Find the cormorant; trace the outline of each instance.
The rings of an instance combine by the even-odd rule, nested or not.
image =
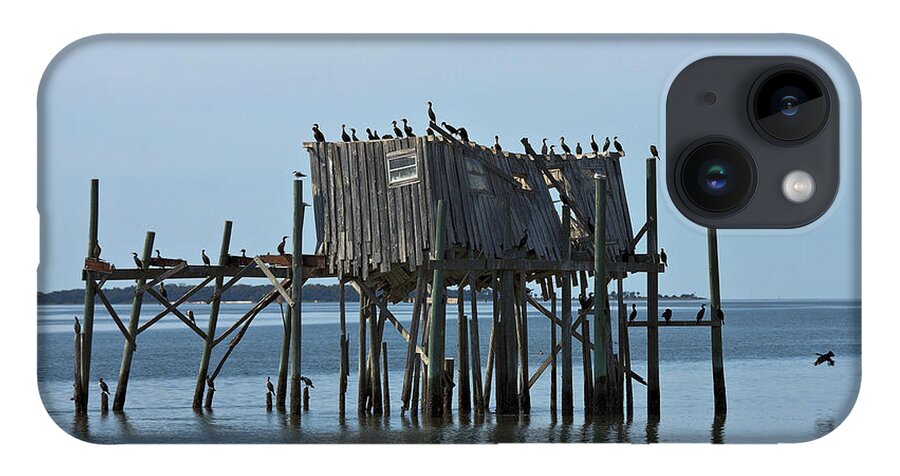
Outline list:
[[[323,133],[319,130],[319,125],[317,124],[313,124],[312,130],[314,135],[315,140],[318,142],[325,142],[325,137]]]
[[[159,290],[160,294],[164,299],[168,300],[168,295],[166,290],[162,282],[161,282],[159,286]]]
[[[76,335],[77,335],[81,334],[81,325],[79,320],[77,316],[74,316],[74,331]]]
[[[412,138],[417,136],[413,133],[413,128],[408,124],[408,120],[405,118],[403,118],[402,121],[404,125],[404,130],[407,137],[408,138]]]
[[[830,366],[834,366],[836,364],[832,358],[836,355],[831,351],[829,351],[825,354],[815,353],[818,357],[815,362],[813,366],[817,366],[821,364],[826,363]]]
[[[637,312],[636,305],[634,304],[632,304],[632,310],[629,316],[629,322],[633,322],[636,318],[637,316]]]
[[[300,376],[300,379],[303,384],[311,388],[315,388],[313,384],[312,380],[307,377],[303,376]]]
[[[241,257],[246,258],[246,251],[245,249],[241,249],[240,251],[241,253]]]
[[[576,155],[582,155],[583,151],[582,147],[580,143],[581,142],[577,142],[575,151]]]
[[[305,174],[298,170],[294,170],[296,171],[293,171],[293,176],[298,179],[301,178],[306,177],[306,174]]]
[[[390,134],[385,134],[381,136],[381,139],[393,139],[394,137]]]
[[[547,138],[542,138],[542,146],[541,153],[544,157],[545,156],[549,153],[548,152]]]
[[[665,248],[661,248],[660,257],[661,262],[664,266],[664,268],[667,267],[667,255],[664,249]]]
[[[202,249],[201,252],[201,259],[205,266],[211,266],[209,257],[205,254],[205,249]]]
[[[107,384],[102,377],[98,379],[98,384],[101,390],[101,395],[103,394],[110,395],[109,388]]]
[[[358,142],[359,140],[357,136],[356,135],[356,130],[355,128],[351,128],[351,140],[354,142]]]
[[[136,252],[132,252],[133,258],[137,268],[142,269],[143,267],[143,265],[141,261],[138,257]]]
[[[549,150],[549,154],[548,156],[551,160],[556,158],[555,147],[555,145],[550,145]]]
[[[717,315],[718,319],[722,322],[724,322],[725,318],[723,310],[720,308],[718,309],[717,310]]]
[[[281,241],[277,247],[277,251],[279,255],[284,255],[285,253],[285,247],[287,236],[283,236],[283,237]]]
[[[206,378],[206,383],[209,389],[214,391],[216,390],[214,382],[210,377],[208,374]]]
[[[565,139],[561,135],[560,140],[560,144],[561,148],[566,155],[570,155],[571,154],[571,150],[569,146],[565,143]]]
[[[591,148],[595,155],[600,153],[599,152],[599,145],[596,143],[595,139],[594,134],[591,134],[591,140],[590,144]]]
[[[441,125],[444,128],[449,132],[454,135],[458,135],[458,129],[457,129],[451,125],[445,122],[442,122]]]
[[[273,385],[270,380],[270,377],[267,377],[266,382],[267,394],[270,394],[275,395],[275,389]]]
[[[398,128],[396,119],[392,123],[393,130],[395,137],[400,138],[404,137],[403,136],[403,132],[402,130]]]
[[[426,128],[426,132],[427,136],[432,137],[436,136],[435,135],[435,133],[433,129],[429,126]]]
[[[457,129],[458,134],[460,138],[463,143],[468,143],[469,141],[469,137],[467,131],[464,127],[461,127]]]
[[[672,311],[670,308],[666,308],[662,314],[662,316],[665,320],[667,324],[671,319],[672,317]]]
[[[343,142],[351,142],[351,138],[349,134],[348,135],[345,129],[345,124],[342,124],[342,132],[341,137]]]
[[[525,247],[528,241],[528,230],[527,227],[524,231],[524,233],[517,246],[518,249],[521,249]]]
[[[196,326],[196,322],[193,311],[188,309],[187,316],[191,322],[192,323]]]
[[[432,108],[432,102],[428,100],[427,104],[428,108],[427,109],[427,113],[430,120],[432,122],[436,123],[436,116]]]
[[[698,312],[696,316],[696,320],[698,324],[701,322],[705,314],[706,308],[705,309],[705,304],[701,304],[701,308]]]
[[[495,139],[494,152],[497,153],[502,153],[502,148],[499,142],[499,136],[497,135],[495,135]]]
[[[607,157],[610,144],[610,140],[608,136],[606,136],[604,144],[602,150],[602,154]]]
[[[156,255],[156,259],[162,259],[160,252],[157,248],[155,251]]]
[[[659,159],[659,155],[657,147],[655,145],[651,144],[650,147],[650,151],[653,158],[658,159]]]
[[[376,130],[374,133],[370,128],[366,128],[367,136],[368,136],[368,140],[379,140],[379,137]]]
[[[593,297],[594,293],[590,293],[587,297],[583,293],[578,297],[582,312],[587,311],[591,306],[593,302]]]
[[[616,152],[621,156],[625,155],[624,149],[623,149],[621,144],[617,141],[617,136],[614,136],[613,141],[613,145],[615,153]]]

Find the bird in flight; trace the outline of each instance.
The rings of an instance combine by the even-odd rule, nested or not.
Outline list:
[[[824,354],[816,353],[818,357],[814,363],[814,366],[817,366],[821,364],[826,363],[830,366],[834,366],[835,362],[832,358],[836,355],[832,351],[828,351],[828,352]]]

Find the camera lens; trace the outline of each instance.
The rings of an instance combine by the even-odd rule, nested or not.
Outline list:
[[[751,108],[755,124],[761,132],[779,141],[794,142],[811,138],[823,128],[828,119],[829,107],[828,97],[820,80],[812,73],[798,67],[784,66],[768,71],[758,80],[751,98]]]
[[[707,138],[696,142],[687,148],[677,163],[680,189],[686,199],[698,209],[702,214],[710,216],[723,216],[736,212],[749,202],[755,189],[756,177],[755,165],[748,151],[735,142],[724,138]]]

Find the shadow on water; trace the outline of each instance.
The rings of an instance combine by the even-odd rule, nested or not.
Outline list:
[[[726,414],[715,415],[712,425],[711,430],[711,443],[716,444],[724,444],[724,434],[726,418]]]

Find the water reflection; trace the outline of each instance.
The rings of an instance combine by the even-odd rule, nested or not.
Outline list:
[[[712,425],[711,430],[711,443],[716,444],[720,444],[724,443],[724,433],[726,418],[726,414],[715,415]]]
[[[648,415],[648,419],[646,425],[646,443],[659,443],[659,426],[660,420],[659,416],[652,415]]]

